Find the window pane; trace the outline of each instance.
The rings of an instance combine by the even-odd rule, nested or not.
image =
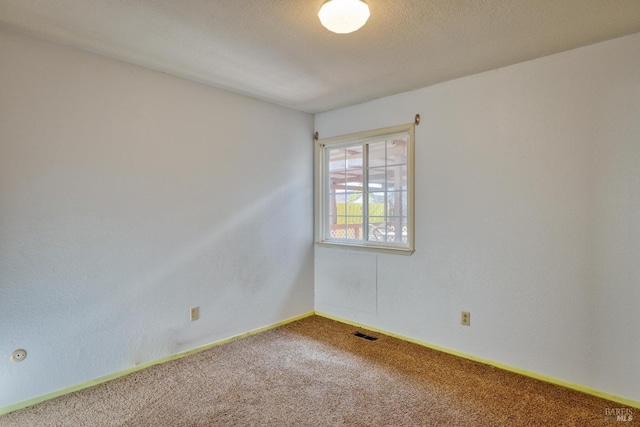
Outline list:
[[[343,208],[342,214],[349,215],[361,215],[362,209],[362,192],[356,191],[348,191],[342,194]]]
[[[330,230],[330,238],[335,239],[345,239],[347,234],[347,226],[345,222],[344,224],[344,218],[339,218],[337,219],[342,220],[341,223],[332,223],[329,228]]]
[[[384,167],[369,168],[369,191],[373,192],[405,190],[407,189],[407,165],[398,165],[386,168]]]
[[[363,158],[363,146],[355,146],[353,147],[349,147],[345,149],[346,161],[346,169],[353,169],[362,168],[363,164],[362,162]]]
[[[363,191],[363,182],[364,180],[363,171],[360,167],[360,169],[351,169],[347,171],[347,189],[351,191]]]
[[[369,216],[369,221],[368,221],[370,225],[378,226],[382,225],[384,226],[385,221],[385,217],[381,216]]]
[[[332,172],[335,171],[342,171],[346,169],[345,148],[338,148],[336,149],[330,149],[328,156],[329,159],[328,170]]]
[[[368,168],[368,180],[369,178],[368,188],[370,192],[378,191],[378,192],[387,190],[386,186],[387,174],[387,168],[383,167],[377,167],[373,168]]]
[[[387,216],[407,216],[407,191],[398,191],[396,192],[391,192],[387,193]]]
[[[382,141],[378,142],[368,143],[368,161],[369,167],[377,167],[386,165],[386,141]]]
[[[341,191],[336,191],[329,193],[327,204],[328,208],[327,214],[330,216],[334,216],[345,215],[344,204],[345,206],[345,192],[340,190]]]
[[[347,153],[345,148],[329,149],[329,157],[330,161],[329,166],[329,186],[330,191],[337,190],[345,190],[347,181],[346,160]]]
[[[369,234],[368,241],[386,242],[385,228],[386,226],[385,217],[373,216],[375,217],[369,217]]]
[[[407,148],[408,136],[403,136],[401,137],[395,137],[387,141],[387,151],[386,155],[387,159],[387,166],[395,165],[400,164],[407,164]]]
[[[369,241],[393,243],[407,243],[407,221],[406,217],[389,217],[385,218],[377,217],[369,217]]]
[[[395,166],[391,166],[386,169],[387,185],[387,191],[407,190],[407,165],[397,165]]]
[[[347,172],[343,169],[338,171],[331,171],[330,174],[329,187],[330,185],[330,191],[341,190],[346,190],[347,176]]]
[[[363,236],[362,231],[363,224],[363,220],[362,216],[351,216],[346,218],[347,222],[347,239],[358,240],[362,240]]]
[[[363,220],[363,217],[361,216],[355,215],[353,216],[347,216],[345,217],[345,221],[349,224],[362,224]]]
[[[336,216],[328,216],[327,219],[327,224],[332,226],[335,225],[339,224],[339,220],[343,218],[341,218]],[[342,222],[344,222],[343,220]]]
[[[383,216],[387,215],[385,207],[385,192],[376,192],[374,193],[369,193],[368,202],[368,208],[369,216]]]
[[[388,217],[384,229],[385,235],[387,239],[387,242],[400,243],[407,243],[407,217]]]
[[[363,215],[361,202],[349,202],[346,207],[346,214],[349,218],[351,222],[362,222]],[[361,198],[358,200],[361,201]]]

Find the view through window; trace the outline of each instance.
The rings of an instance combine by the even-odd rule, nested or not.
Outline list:
[[[321,169],[322,213],[321,242],[328,243],[407,250],[413,249],[412,210],[412,173],[413,127],[404,126],[408,129],[390,133],[383,129],[379,134],[356,139],[335,139],[321,144],[322,161]]]

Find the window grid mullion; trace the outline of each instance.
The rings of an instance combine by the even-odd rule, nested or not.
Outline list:
[[[330,202],[331,192],[332,191],[331,186],[330,159],[330,149],[325,146],[323,147],[324,161],[322,171],[325,175],[324,183],[325,191],[324,189],[323,205],[322,207],[324,211],[323,220],[324,225],[322,231],[326,240],[331,239],[331,224],[330,220],[331,206]]]
[[[344,167],[343,171],[344,181],[343,189],[344,201],[344,212],[343,216],[344,226],[344,239],[347,240],[349,239],[349,215],[348,217],[349,201],[348,176],[347,174],[348,166],[348,151],[349,147],[344,147]]]
[[[369,241],[369,202],[369,188],[368,190],[369,182],[369,144],[365,143],[363,146],[363,158],[362,162],[363,168],[363,193],[362,197],[363,227],[362,232],[363,236],[363,241]]]
[[[389,141],[385,140],[384,147],[384,175],[385,173],[384,180],[384,224],[385,228],[384,239],[385,242],[388,242],[388,232],[389,228],[388,223],[388,151],[387,153],[388,142]]]

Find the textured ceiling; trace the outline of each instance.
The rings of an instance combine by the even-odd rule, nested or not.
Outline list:
[[[211,85],[308,112],[318,112],[377,98],[516,63],[640,31],[640,0],[367,0],[371,11],[369,22],[359,31],[344,35],[332,34],[321,26],[316,14],[325,0],[0,0],[0,24],[32,34]]]

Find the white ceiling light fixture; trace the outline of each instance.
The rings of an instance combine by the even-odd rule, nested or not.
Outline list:
[[[334,33],[345,34],[353,32],[361,28],[367,21],[370,15],[369,6],[361,0],[330,0],[322,6],[318,14],[320,20],[323,26]]]

